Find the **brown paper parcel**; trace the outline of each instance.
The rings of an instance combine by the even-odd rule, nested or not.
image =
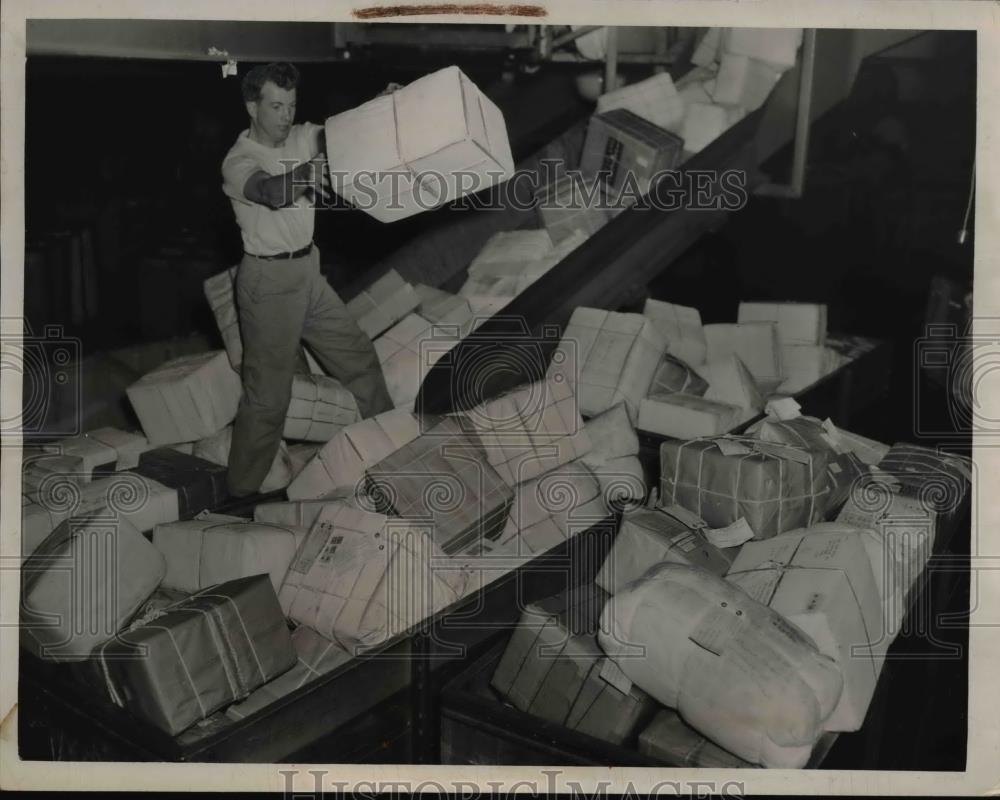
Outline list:
[[[661,506],[678,504],[696,514],[713,528],[720,528],[744,518],[754,533],[754,539],[764,539],[820,520],[827,506],[829,491],[826,455],[787,445],[760,442],[746,437],[716,437],[688,441],[666,440],[661,445]]]

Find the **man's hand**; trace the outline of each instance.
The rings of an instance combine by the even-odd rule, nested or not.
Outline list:
[[[376,96],[379,97],[386,96],[391,94],[400,89],[404,87],[400,84],[391,82]]]

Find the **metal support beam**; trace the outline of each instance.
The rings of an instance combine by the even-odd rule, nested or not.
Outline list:
[[[607,26],[607,32],[605,62],[604,93],[609,92],[614,90],[617,86],[618,44],[618,29],[614,26]]]
[[[810,129],[811,125],[811,111],[815,65],[816,29],[806,29],[804,35],[794,138],[792,171],[790,183],[786,184],[767,183],[758,189],[757,194],[763,196],[796,199],[801,197],[804,190],[805,174],[807,165]]]

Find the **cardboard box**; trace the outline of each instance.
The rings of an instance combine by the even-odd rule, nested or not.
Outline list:
[[[305,537],[308,529],[247,521],[238,517],[205,513],[192,520],[157,525],[153,532],[152,544],[165,558],[166,572],[162,582],[165,588],[192,593],[216,584],[260,574],[267,574],[277,592],[298,546]]]
[[[173,736],[230,703],[244,699],[258,687],[293,667],[297,658],[272,586],[266,575],[256,575],[207,588],[162,611],[160,615],[147,622],[143,620],[97,647],[91,660],[93,677],[103,685],[114,703]]]
[[[624,190],[638,190],[640,195],[648,195],[652,181],[661,173],[675,168],[680,160],[684,142],[679,136],[653,124],[626,109],[621,108],[591,116],[580,162],[580,170],[588,178],[602,179],[607,176],[606,183],[610,197],[615,198]]]
[[[447,416],[431,429],[366,470],[366,487],[369,495],[381,509],[397,517],[426,520],[431,524],[434,542],[447,555],[459,553],[483,539],[496,539],[503,527],[513,498],[513,492],[489,463],[478,441],[469,438],[465,432],[470,427],[467,420]]]
[[[148,373],[126,389],[129,399],[152,446],[159,446],[203,439],[219,431],[235,419],[242,391],[240,377],[232,368],[226,355],[222,350],[177,358]]]
[[[218,433],[194,444],[192,455],[218,465],[228,468],[229,456],[232,444],[233,426],[228,426]],[[280,490],[286,487],[292,478],[291,462],[287,446],[283,440],[280,445],[271,466],[259,489],[262,494]]]
[[[623,515],[621,525],[613,546],[595,579],[595,583],[610,594],[614,594],[627,584],[643,575],[652,565],[666,561],[700,567],[720,577],[724,576],[730,567],[731,559],[707,540],[702,533],[688,528],[684,523],[662,510],[651,508],[637,508]]]
[[[593,416],[609,409],[624,400],[631,421],[637,419],[639,403],[646,395],[657,367],[667,347],[665,338],[646,317],[636,314],[625,314],[593,308],[580,307],[575,310],[564,332],[563,341],[575,342],[580,371],[577,390],[580,412],[586,416]]]
[[[724,52],[721,59],[713,99],[718,104],[738,107],[752,113],[763,105],[781,78],[781,72],[769,64],[747,56]]]
[[[639,734],[638,749],[640,753],[662,761],[670,766],[719,769],[744,769],[756,766],[730,753],[703,736],[686,724],[673,709],[661,709],[646,728]]]
[[[818,304],[791,302],[770,303],[762,302],[741,302],[738,308],[737,323],[758,322],[774,322],[777,326],[778,341],[782,345],[808,345],[821,346],[825,345],[827,322],[827,305]]]
[[[656,393],[644,398],[640,405],[637,428],[651,433],[677,438],[718,435],[732,430],[740,421],[743,411],[737,406],[691,395]]]
[[[37,547],[21,568],[21,582],[20,637],[22,646],[40,658],[55,661],[78,661],[86,659],[95,646],[120,629],[156,588],[166,572],[163,556],[126,519],[118,519],[106,514],[64,520]]]
[[[707,345],[707,358],[709,362],[718,361],[732,355],[738,356],[758,384],[770,382],[778,385],[783,379],[781,359],[776,324],[768,322],[750,322],[739,324],[724,323],[704,326]]]
[[[878,678],[881,665],[869,650],[876,632],[882,630],[882,604],[863,542],[853,533],[811,533],[777,536],[765,542],[748,542],[740,551],[726,577],[760,602],[775,610],[811,637],[821,652],[835,659],[844,677],[844,689],[837,707],[824,725],[828,731],[856,731],[862,727]]]
[[[667,338],[667,352],[691,366],[697,367],[705,362],[707,351],[707,345],[699,311],[693,308],[651,299],[646,300],[643,310],[643,315],[650,319],[655,327]]]
[[[760,442],[746,437],[717,437],[685,441],[667,439],[660,446],[661,474],[660,506],[677,504],[696,514],[714,529],[726,526],[744,518],[757,539],[765,539],[795,528],[807,526],[821,519],[826,507],[829,491],[826,454],[786,445]]]
[[[522,711],[580,732],[617,744],[629,742],[654,713],[657,704],[646,693],[628,681],[608,680],[614,665],[609,663],[597,643],[597,624],[606,596],[598,587],[588,584],[532,604],[525,609],[491,680],[492,687],[508,702]]]
[[[481,444],[491,465],[508,486],[514,486],[576,459],[588,452],[590,445],[572,388],[563,381],[545,379],[527,385],[482,403],[467,412],[461,419],[469,425],[467,432],[471,438]]]
[[[565,175],[540,189],[538,196],[538,214],[552,243],[561,244],[576,234],[588,238],[607,224],[612,218],[607,189],[604,185],[591,179],[586,179]]]
[[[386,274],[377,280],[373,284],[346,303],[347,310],[356,320],[360,328],[372,339],[394,325],[419,305],[420,299],[413,286],[406,281],[394,270],[389,270]]]
[[[402,219],[449,202],[469,192],[467,175],[472,172],[479,180],[473,191],[482,191],[512,176],[514,166],[503,116],[497,106],[454,65],[422,77],[391,94],[375,98],[354,109],[326,119],[327,158],[333,190],[383,223]],[[417,176],[433,175],[418,182]]]
[[[286,489],[289,500],[305,500],[322,498],[339,489],[358,490],[363,485],[366,469],[415,439],[421,433],[421,424],[411,412],[403,409],[394,409],[345,427],[326,443]]]
[[[395,406],[411,408],[418,394],[424,377],[432,366],[461,341],[453,326],[437,326],[415,314],[410,314],[374,341],[374,345],[390,396]]]
[[[351,660],[351,654],[337,643],[321,635],[307,626],[299,626],[291,634],[291,642],[296,654],[297,661],[290,670],[260,686],[245,699],[227,707],[225,716],[235,720],[243,719],[257,712]]]
[[[662,359],[653,377],[648,395],[680,393],[693,396],[703,397],[708,388],[708,383],[691,367],[678,358],[667,354]]]
[[[356,400],[352,393],[337,380],[328,376],[296,374],[293,378],[291,399],[286,415],[282,436],[287,439],[325,442],[344,427],[358,421],[360,417]]]
[[[498,545],[517,555],[536,555],[546,552],[607,518],[608,513],[601,485],[593,472],[580,460],[562,466],[546,474],[517,486],[507,519],[497,541]]]
[[[742,409],[741,422],[750,419],[763,409],[764,401],[756,382],[750,372],[737,355],[729,356],[705,363],[697,368],[699,375],[709,383],[703,399],[736,406]]]
[[[446,557],[433,541],[429,524],[400,519],[390,519],[353,500],[341,500],[324,507],[291,565],[279,595],[284,613],[298,623],[310,626],[323,635],[339,641],[352,655],[407,631],[460,597],[466,580],[458,562]]]
[[[672,130],[679,125],[683,117],[684,107],[669,73],[663,72],[646,79],[603,94],[598,98],[596,111],[600,114],[617,109],[625,109],[654,125],[667,130]]]
[[[238,265],[205,280],[203,286],[205,296],[211,308],[221,335],[227,356],[234,370],[239,371],[241,367],[243,350],[235,299],[235,289]]]

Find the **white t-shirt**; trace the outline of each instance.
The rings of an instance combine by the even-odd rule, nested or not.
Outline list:
[[[293,125],[284,143],[278,147],[268,147],[249,138],[249,130],[243,130],[222,163],[223,191],[231,200],[237,222],[240,227],[245,251],[255,255],[271,255],[299,250],[312,242],[314,227],[314,208],[310,193],[303,194],[291,206],[275,209],[248,200],[243,193],[247,180],[258,171],[262,170],[272,176],[282,174],[313,157],[317,131],[321,126],[310,123]]]

